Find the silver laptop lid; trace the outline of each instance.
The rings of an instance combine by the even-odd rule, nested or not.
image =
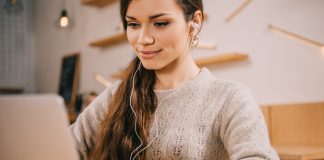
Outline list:
[[[68,129],[68,118],[62,98],[56,95],[17,95],[13,96],[0,96],[0,159],[5,160],[77,160],[78,156],[73,143],[72,137]]]

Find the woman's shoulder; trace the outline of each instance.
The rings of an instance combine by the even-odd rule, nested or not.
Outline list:
[[[122,81],[118,80],[114,82],[109,86],[104,89],[105,90],[100,93],[104,95],[107,97],[108,96],[114,95],[119,87],[121,83],[121,82]]]
[[[230,91],[242,89],[248,89],[247,85],[246,85],[242,82],[234,80],[224,79],[215,78],[215,79],[210,82],[210,85],[214,87],[214,88],[218,88],[220,87],[226,89]]]
[[[234,92],[240,90],[249,90],[247,86],[243,83],[239,81],[227,79],[220,78],[213,75],[212,74],[209,70],[206,70],[206,71],[208,75],[204,82],[200,85],[210,90],[220,91],[220,90],[224,92],[224,91],[229,92]]]
[[[116,81],[111,84],[111,85],[107,87],[98,95],[94,101],[98,102],[99,103],[104,103],[102,104],[106,105],[108,104],[108,100],[112,98],[113,94],[114,96],[116,92],[121,83],[121,81]]]
[[[234,98],[239,100],[240,99],[247,99],[247,98],[252,96],[252,94],[249,88],[243,83],[239,81],[224,79],[220,79],[215,77],[214,79],[210,80],[206,88],[209,91],[205,93],[211,94],[209,95],[213,97],[218,97],[215,99],[223,100],[225,104],[225,101],[230,101]]]
[[[118,80],[114,82],[110,87],[111,88],[107,88],[111,90],[112,95],[114,95],[119,87],[121,83],[121,80]]]

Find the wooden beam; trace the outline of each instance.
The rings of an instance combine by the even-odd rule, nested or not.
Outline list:
[[[99,74],[95,74],[94,79],[95,77],[95,81],[96,80],[103,85],[107,87],[109,87],[113,84],[112,83]]]
[[[251,1],[252,3],[252,0],[245,0],[245,2],[243,3],[233,12],[224,20],[227,22],[229,22],[236,16],[246,7],[247,7],[248,3],[249,5]]]
[[[107,47],[114,44],[127,40],[127,38],[125,34],[123,33],[118,33],[116,34],[115,34],[106,38],[92,42],[91,41],[90,46],[95,47]]]
[[[268,27],[271,32],[280,34],[290,39],[296,40],[305,44],[313,46],[319,48],[323,53],[324,51],[324,44],[314,40],[312,40],[303,36],[299,35],[295,33],[290,32],[284,29],[274,26],[270,24],[269,23]]]
[[[195,60],[196,64],[200,67],[211,64],[216,64],[223,63],[227,62],[236,61],[244,60],[248,58],[248,55],[243,53],[228,53],[230,54],[225,54],[213,56],[202,58],[197,59]]]

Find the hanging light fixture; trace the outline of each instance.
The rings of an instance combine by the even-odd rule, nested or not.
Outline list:
[[[66,8],[66,4],[65,0],[60,1],[62,2],[62,6],[61,7],[62,9],[58,18],[55,22],[55,25],[59,28],[63,28],[63,29],[67,28],[71,28],[72,24],[71,21],[71,17],[70,17]]]
[[[69,26],[69,20],[70,22],[66,9],[63,9],[61,12],[59,19],[59,25],[61,28],[65,28]]]

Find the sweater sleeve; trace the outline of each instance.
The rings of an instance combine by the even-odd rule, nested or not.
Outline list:
[[[235,84],[231,90],[227,101],[224,105],[222,115],[222,121],[220,131],[220,136],[231,160],[257,160],[261,159],[274,160],[280,160],[275,150],[271,146],[268,133],[267,127],[262,113],[259,107],[255,101],[253,97],[248,88],[241,84]]]
[[[92,102],[90,104],[78,117],[74,124],[73,123],[70,127],[70,131],[74,140],[77,149],[79,154],[80,159],[87,159],[87,158],[92,146],[94,145],[97,132],[100,131],[101,125],[101,123],[105,117],[106,114],[108,110],[108,103],[109,103],[113,93],[112,93],[116,86],[115,83],[114,85],[108,88],[104,91]]]

